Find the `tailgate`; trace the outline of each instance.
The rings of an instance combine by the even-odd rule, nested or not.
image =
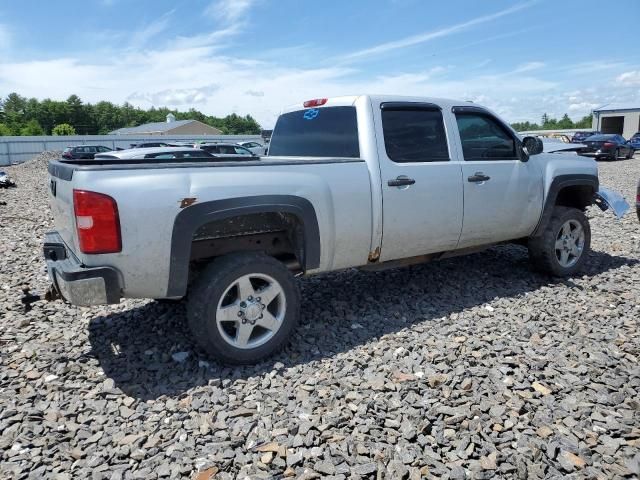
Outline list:
[[[49,163],[49,192],[50,206],[54,220],[55,228],[66,244],[74,250],[76,250],[75,233],[75,219],[73,203],[72,169],[68,168],[63,169],[57,168],[55,164]]]

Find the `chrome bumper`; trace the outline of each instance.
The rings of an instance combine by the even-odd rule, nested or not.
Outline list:
[[[45,235],[44,254],[49,276],[57,292],[69,303],[80,306],[86,306],[106,304],[117,304],[120,300],[120,275],[116,269],[109,267],[84,267],[68,248],[57,232],[50,232]]]
[[[599,187],[598,191],[595,195],[595,202],[601,210],[606,211],[607,209],[611,209],[615,216],[620,220],[631,207],[621,194],[605,187]]]

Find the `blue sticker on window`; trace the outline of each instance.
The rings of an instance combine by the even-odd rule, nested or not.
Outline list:
[[[308,109],[310,110],[306,110],[303,116],[304,119],[309,120],[313,120],[317,118],[319,114],[319,109]]]

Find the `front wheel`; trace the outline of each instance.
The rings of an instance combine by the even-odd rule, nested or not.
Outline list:
[[[220,257],[207,266],[198,277],[188,298],[187,313],[190,328],[197,342],[213,357],[230,364],[248,364],[257,362],[278,352],[285,344],[296,325],[299,317],[300,299],[298,286],[293,276],[283,264],[274,258],[258,253],[242,253]]]
[[[530,259],[534,267],[558,277],[564,277],[572,275],[579,271],[585,262],[587,253],[590,248],[591,234],[589,222],[584,213],[580,210],[575,208],[556,206],[549,222],[541,235],[529,239],[528,246]]]
[[[629,149],[628,155],[625,157],[628,159],[632,159],[635,153],[635,150],[633,149]]]

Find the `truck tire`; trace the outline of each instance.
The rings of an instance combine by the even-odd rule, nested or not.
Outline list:
[[[211,262],[197,278],[187,299],[187,316],[189,325],[196,342],[210,355],[225,363],[232,364],[248,364],[255,363],[276,353],[284,346],[298,322],[300,303],[300,295],[297,283],[288,269],[278,260],[261,253],[241,253],[220,257]]]
[[[580,270],[585,261],[590,248],[591,234],[589,222],[584,213],[576,208],[556,206],[550,220],[541,235],[530,238],[528,244],[529,256],[534,268],[558,277],[566,277],[574,274]]]

